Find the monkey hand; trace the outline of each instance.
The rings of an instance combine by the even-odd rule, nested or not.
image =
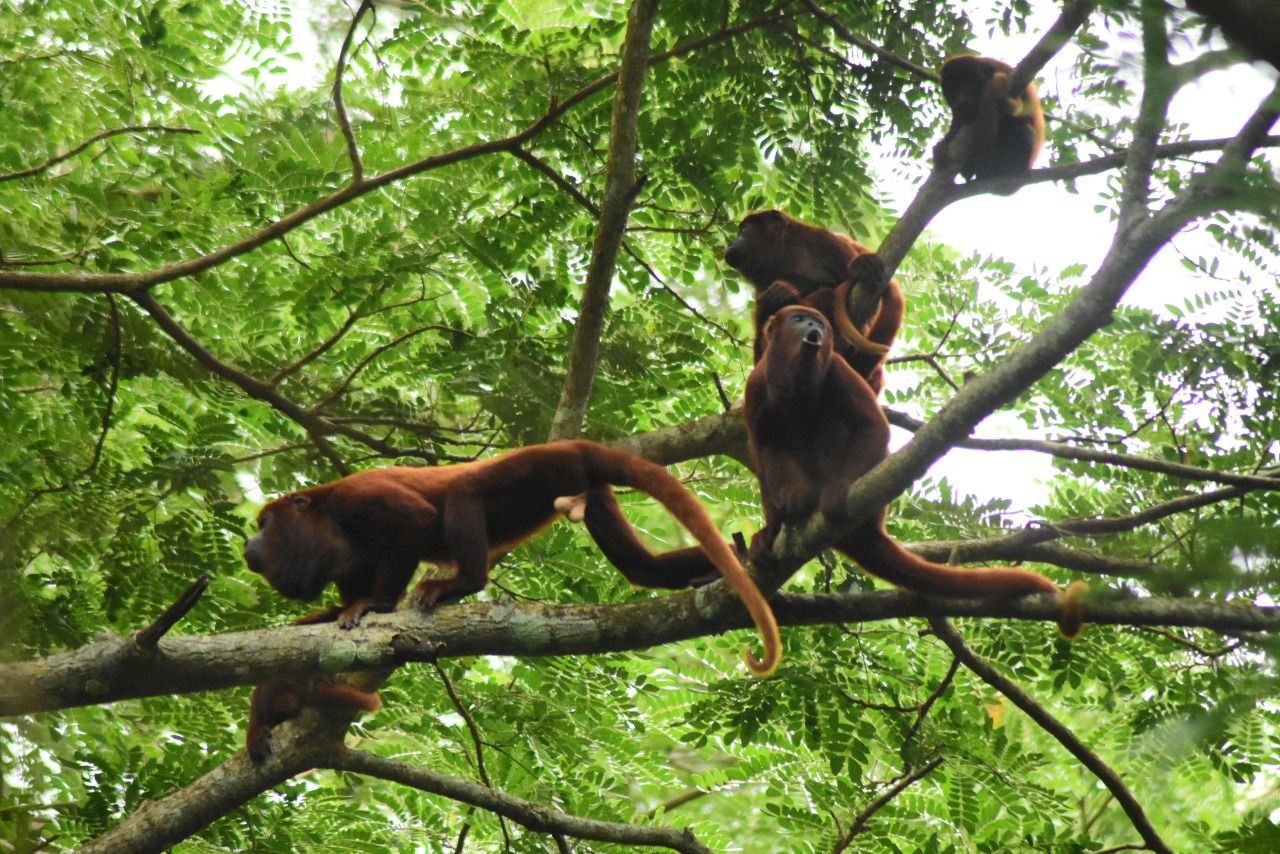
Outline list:
[[[563,496],[555,499],[554,504],[555,510],[563,515],[572,522],[580,523],[584,520],[587,504],[587,493],[570,496]]]
[[[803,520],[812,514],[818,503],[817,498],[808,483],[795,482],[784,485],[775,489],[770,497],[777,511],[777,518],[787,522],[793,522]]]
[[[423,578],[410,595],[409,604],[419,610],[427,611],[431,610],[448,594],[448,590],[454,579],[450,578]]]
[[[852,280],[855,286],[860,283],[864,283],[871,287],[878,287],[886,281],[884,261],[874,252],[864,252],[851,259],[848,265],[846,274],[848,279]]]
[[[381,602],[375,599],[367,598],[357,600],[348,606],[339,613],[336,620],[340,628],[348,630],[356,627],[367,613],[374,612],[386,613],[394,609],[394,603]]]
[[[757,311],[760,316],[765,317],[771,316],[778,311],[787,306],[801,302],[802,298],[798,290],[791,284],[783,280],[777,280],[756,296]]]

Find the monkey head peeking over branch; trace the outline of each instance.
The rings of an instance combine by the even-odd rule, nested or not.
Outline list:
[[[888,455],[889,425],[865,379],[841,359],[833,358],[831,328],[821,311],[794,305],[775,313],[764,330],[765,352],[748,377],[744,408],[752,457],[760,482],[766,526],[752,541],[753,558],[771,546],[782,525],[801,522],[817,511],[836,522],[844,515],[845,498],[851,485]],[[928,562],[907,551],[889,537],[884,526],[886,512],[884,508],[834,545],[873,575],[918,592],[948,598],[985,598],[1061,592],[1050,579],[1026,569],[1004,567],[961,570]],[[1074,637],[1083,625],[1077,597],[1083,589],[1074,584],[1068,590],[1059,627],[1065,636]]]

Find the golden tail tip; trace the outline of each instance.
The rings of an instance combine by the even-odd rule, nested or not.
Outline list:
[[[753,676],[764,679],[771,676],[776,672],[781,658],[780,654],[768,655],[764,661],[758,660],[752,655],[749,645],[744,644],[742,651],[742,657],[746,666]]]
[[[1085,600],[1088,590],[1088,585],[1083,581],[1077,580],[1070,583],[1062,594],[1063,598],[1062,611],[1058,621],[1059,630],[1065,639],[1073,640],[1081,634],[1084,625]]]

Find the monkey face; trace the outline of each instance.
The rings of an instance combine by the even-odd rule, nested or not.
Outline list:
[[[725,250],[725,261],[754,283],[765,282],[765,286],[777,276],[775,269],[778,265],[771,262],[776,256],[785,255],[785,215],[776,210],[766,210],[747,215],[740,223],[735,241]]]
[[[295,493],[268,503],[259,514],[257,534],[247,540],[244,551],[246,562],[252,571],[263,576],[278,592],[288,598],[305,601],[319,597],[327,584],[341,576],[354,563],[355,555],[349,539],[330,515],[303,493]]]
[[[772,318],[766,328],[766,332],[770,346],[777,345],[783,350],[809,358],[824,353],[829,354],[831,349],[830,336],[830,326],[821,312],[802,306],[791,306],[784,309]]]

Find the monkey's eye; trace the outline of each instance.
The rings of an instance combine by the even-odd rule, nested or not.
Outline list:
[[[257,528],[260,533],[267,527],[269,516],[265,515],[261,515],[257,521]]]

